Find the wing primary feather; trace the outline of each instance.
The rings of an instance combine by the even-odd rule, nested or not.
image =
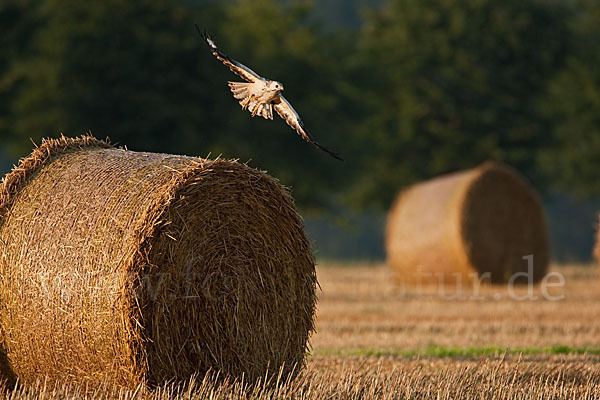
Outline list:
[[[344,161],[339,155],[338,153],[334,152],[319,144],[306,130],[302,121],[297,113],[288,101],[282,96],[279,97],[280,101],[274,104],[275,110],[279,115],[291,127],[305,140],[321,150],[327,153],[333,157],[341,161]]]
[[[344,160],[338,153],[332,151],[316,142],[312,142],[312,144],[323,151],[324,151],[333,157],[341,161],[345,161]]]
[[[203,34],[197,24],[195,24],[196,28],[202,39],[206,42],[214,56],[225,65],[229,67],[230,70],[248,82],[254,82],[257,80],[265,81],[266,80],[248,67],[230,58],[219,50],[212,36],[205,31]]]

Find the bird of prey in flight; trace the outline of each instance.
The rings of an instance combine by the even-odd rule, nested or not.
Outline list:
[[[235,82],[229,81],[228,83],[234,97],[238,100],[243,109],[248,109],[251,113],[253,117],[257,115],[264,117],[266,119],[273,119],[273,109],[291,127],[305,140],[311,143],[318,148],[326,152],[335,158],[343,161],[341,157],[336,153],[320,145],[306,130],[299,116],[292,106],[281,94],[284,89],[282,83],[264,78],[263,78],[246,66],[232,59],[220,52],[211,36],[206,33],[202,33],[196,24],[196,28],[204,40],[208,45],[213,55],[233,72],[247,82]]]

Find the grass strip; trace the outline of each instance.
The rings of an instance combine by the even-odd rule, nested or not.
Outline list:
[[[504,354],[515,355],[545,355],[574,354],[581,355],[585,354],[594,355],[600,355],[600,348],[592,347],[575,347],[564,345],[554,345],[556,346],[544,347],[508,348],[499,346],[473,347],[464,348],[458,347],[430,346],[423,348],[407,350],[397,349],[353,348],[354,349],[328,349],[316,350],[311,354],[321,356],[369,356],[380,357],[391,356],[412,358],[415,357],[437,357],[441,358],[448,357],[501,356]]]

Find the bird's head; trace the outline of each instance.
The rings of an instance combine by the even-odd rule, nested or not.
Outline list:
[[[284,90],[283,85],[279,82],[275,81],[271,81],[270,83],[269,81],[269,88],[274,91],[279,92],[280,92]]]

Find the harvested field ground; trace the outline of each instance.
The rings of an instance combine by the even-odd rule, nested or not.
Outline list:
[[[527,286],[514,287],[514,294],[507,285],[481,285],[477,291],[471,287],[454,285],[442,287],[423,286],[419,287],[403,287],[394,282],[394,273],[383,265],[349,267],[345,266],[327,265],[317,271],[322,290],[318,305],[317,332],[312,341],[315,354],[348,353],[422,354],[435,355],[437,348],[443,354],[444,350],[461,349],[466,353],[488,353],[490,348],[521,350],[526,353],[538,353],[544,349],[555,348],[556,353],[563,347],[583,352],[587,349],[594,353],[600,353],[600,288],[596,268],[587,266],[551,267],[546,296],[541,285],[534,285],[530,297]],[[560,282],[559,276],[564,277],[564,286],[549,287]]]
[[[519,287],[513,292],[506,286],[482,286],[478,289],[463,287],[445,287],[443,291],[432,287],[403,287],[395,284],[393,273],[382,265],[348,265],[324,264],[317,269],[322,289],[317,314],[317,332],[312,339],[313,347],[306,370],[294,382],[280,382],[270,386],[259,386],[249,390],[241,384],[214,384],[208,379],[199,379],[182,386],[169,386],[152,391],[145,389],[131,392],[108,388],[92,393],[92,397],[145,398],[167,399],[178,398],[244,398],[369,399],[373,398],[404,399],[463,399],[470,398],[499,399],[600,398],[600,290],[596,277],[596,268],[583,266],[551,267],[564,278],[564,285],[548,288],[547,293],[537,284],[529,294],[527,287]],[[81,397],[83,389],[70,386],[66,380],[64,387],[52,388],[43,385],[28,387],[6,394],[18,399]],[[558,273],[548,283],[559,283]]]

